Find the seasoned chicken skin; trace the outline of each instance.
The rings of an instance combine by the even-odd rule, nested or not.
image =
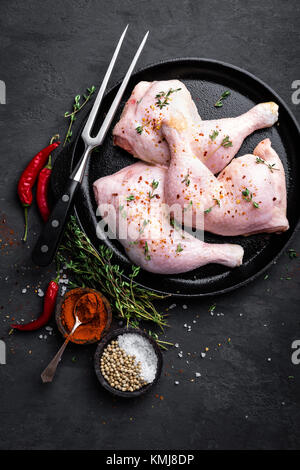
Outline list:
[[[165,169],[140,162],[129,166],[112,175],[98,179],[93,186],[99,214],[103,217],[124,247],[128,256],[132,262],[151,272],[163,274],[174,274],[189,271],[210,263],[216,263],[231,267],[239,266],[242,262],[243,250],[239,245],[229,244],[208,244],[179,229],[175,225],[171,225],[168,210],[165,206],[165,197],[164,192],[166,173]]]
[[[184,217],[184,224],[196,226],[210,232],[225,236],[246,235],[262,232],[282,232],[287,230],[289,226],[286,216],[286,186],[284,169],[279,157],[272,147],[269,139],[263,140],[256,148],[253,155],[249,154],[234,159],[216,178],[213,174],[200,159],[196,157],[192,149],[188,124],[183,117],[179,116],[177,121],[173,119],[163,124],[162,131],[169,145],[171,156],[171,161],[165,181],[165,199],[169,205],[180,204],[185,214],[191,212],[194,216]],[[197,224],[197,216],[204,214],[204,227]]]
[[[139,159],[165,167],[168,167],[170,159],[170,149],[162,134],[161,127],[163,120],[174,120],[179,112],[185,119],[190,129],[190,143],[192,152],[215,174],[221,171],[232,159],[236,154],[247,136],[258,129],[272,126],[278,120],[278,106],[272,102],[259,104],[240,116],[231,118],[205,121],[201,120],[194,103],[189,92],[183,83],[177,80],[142,82],[137,84],[125,106],[120,120],[113,130],[114,144],[123,148]],[[223,140],[227,138],[232,142],[232,146],[222,145]],[[214,136],[213,141],[210,136]]]

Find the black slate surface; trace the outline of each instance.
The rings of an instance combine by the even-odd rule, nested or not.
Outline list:
[[[164,354],[164,374],[154,391],[143,397],[126,402],[113,398],[99,387],[93,369],[94,347],[68,347],[54,383],[46,386],[41,384],[39,374],[62,343],[58,331],[44,339],[39,338],[40,332],[8,335],[11,318],[28,320],[38,313],[42,300],[35,291],[39,285],[44,289],[55,270],[34,268],[30,260],[30,252],[41,226],[36,210],[30,210],[31,231],[26,246],[19,242],[23,227],[23,215],[16,196],[16,186],[21,168],[58,131],[63,135],[67,126],[62,114],[72,105],[72,98],[87,86],[99,84],[120,33],[127,22],[132,25],[113,75],[112,83],[122,76],[143,33],[150,28],[151,35],[139,63],[140,67],[162,59],[190,56],[220,59],[246,69],[265,81],[286,100],[299,121],[300,107],[291,103],[291,83],[299,78],[299,2],[260,1],[126,1],[30,1],[2,0],[0,7],[0,79],[5,81],[7,89],[7,105],[0,105],[1,173],[0,199],[1,203],[1,278],[0,337],[7,343],[7,365],[0,365],[0,449],[155,449],[298,448],[300,443],[299,378],[300,367],[291,363],[291,343],[300,337],[299,307],[300,259],[290,260],[286,253],[270,270],[268,279],[261,278],[241,290],[217,298],[190,301],[169,299],[162,304],[162,309],[176,303],[170,314],[166,338],[181,345]],[[299,233],[295,235],[291,247],[300,251]],[[216,304],[213,316],[209,313],[209,306]],[[190,333],[184,327],[185,323],[193,327]],[[195,372],[200,372],[202,377],[195,379]],[[209,348],[204,358],[199,354]],[[177,356],[182,349],[183,359]]]

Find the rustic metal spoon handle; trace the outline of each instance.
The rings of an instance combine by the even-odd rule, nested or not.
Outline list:
[[[81,322],[77,319],[74,326],[72,330],[59,350],[49,364],[42,373],[41,376],[43,383],[47,383],[52,382],[53,379],[56,372],[57,367],[60,361],[64,351],[71,337],[77,328],[79,325],[80,327]]]

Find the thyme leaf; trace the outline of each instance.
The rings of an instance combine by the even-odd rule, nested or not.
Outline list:
[[[149,254],[149,249],[147,241],[145,241],[144,250],[145,258],[146,260],[150,260],[151,258],[151,256]]]
[[[228,91],[223,92],[220,97],[214,105],[216,107],[222,107],[223,105],[223,100],[227,98],[229,95],[230,97],[231,92],[227,90]]]
[[[219,134],[220,133],[216,130],[214,130],[210,136],[209,134],[209,138],[212,140],[210,141],[214,141]]]
[[[229,139],[229,138],[228,134],[222,141],[221,146],[223,146],[225,148],[232,147],[232,143]]]
[[[159,185],[159,181],[153,180],[151,184],[152,190],[153,191],[149,191],[148,194],[149,198],[152,199],[152,198],[156,196],[155,195],[154,193],[156,189],[157,189]]]
[[[183,180],[182,179],[181,183],[186,183],[184,184],[188,187],[190,185],[189,172],[185,175],[185,176]]]
[[[143,126],[138,126],[137,125],[136,130],[138,134],[142,134],[143,130]]]
[[[256,163],[259,164],[266,164],[271,172],[273,173],[274,170],[279,171],[281,170],[279,168],[275,168],[275,162],[274,164],[270,164],[269,162],[269,165],[266,161],[259,157],[256,158]]]
[[[242,195],[244,200],[247,202],[252,202],[254,208],[260,208],[259,203],[253,201],[253,194],[247,187],[246,189],[242,191]]]
[[[175,89],[174,91],[171,87],[167,93],[163,91],[159,92],[155,97],[157,100],[155,104],[157,106],[161,109],[169,104],[168,100],[171,94],[175,92],[177,92],[181,90],[181,88]],[[162,100],[163,97],[163,102]]]
[[[177,253],[179,253],[183,251],[183,249],[180,243],[177,245],[176,252]]]
[[[63,146],[64,146],[71,141],[72,135],[72,126],[74,122],[76,119],[75,115],[82,109],[91,98],[91,97],[94,93],[96,89],[95,86],[91,86],[93,87],[87,88],[87,90],[88,94],[83,94],[84,101],[80,104],[81,97],[80,95],[76,95],[74,99],[73,108],[73,110],[69,112],[65,112],[64,117],[70,119],[69,127],[68,127],[65,138]]]
[[[297,252],[293,249],[288,249],[288,254],[290,259],[294,259],[298,257],[298,256]]]

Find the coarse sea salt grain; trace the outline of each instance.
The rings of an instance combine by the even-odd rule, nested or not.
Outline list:
[[[43,297],[44,296],[44,292],[42,291],[43,290],[39,288],[38,291],[38,295],[39,297]]]
[[[118,341],[119,347],[123,349],[127,355],[135,356],[135,363],[141,362],[141,376],[147,383],[151,383],[155,379],[157,368],[157,357],[153,347],[149,341],[144,337],[138,334],[132,333],[126,333],[117,337]]]

